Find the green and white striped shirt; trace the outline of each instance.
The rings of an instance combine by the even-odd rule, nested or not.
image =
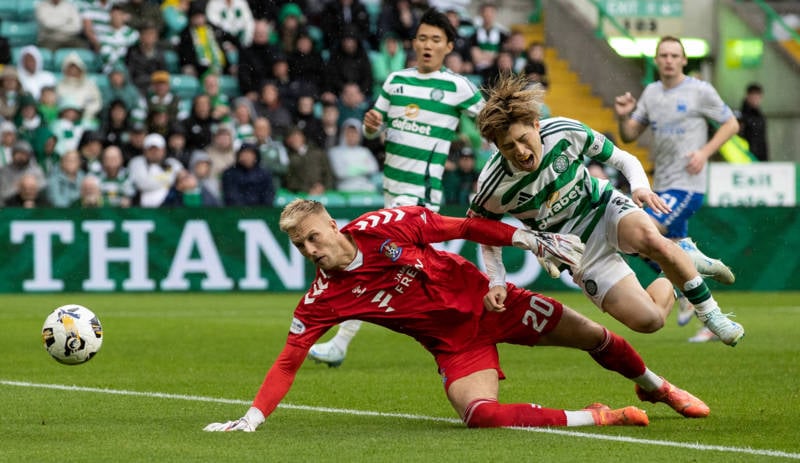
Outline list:
[[[91,22],[94,33],[98,36],[111,30],[110,21],[110,10],[112,5],[119,2],[115,0],[109,0],[103,3],[99,0],[76,0],[75,3],[79,11],[82,20],[88,19]]]
[[[647,187],[647,178],[639,163],[638,170],[631,160],[632,156],[616,147],[606,137],[575,120],[559,117],[540,121],[540,134],[542,142],[542,160],[540,166],[533,172],[518,170],[497,152],[488,160],[479,177],[478,190],[470,206],[471,213],[493,219],[499,220],[507,213],[517,218],[532,230],[577,234],[585,242],[598,222],[602,217],[614,187],[607,181],[591,176],[583,164],[583,155],[601,162],[625,168],[624,173],[631,175],[631,185]]]
[[[117,62],[124,64],[126,55],[129,48],[135,45],[139,39],[139,32],[129,26],[125,25],[118,29],[109,29],[108,31],[98,34],[98,40],[100,44],[100,48],[99,55],[103,64],[103,73],[109,73]]]
[[[463,112],[474,119],[485,103],[477,88],[465,77],[442,67],[439,71],[423,74],[413,67],[391,73],[384,83],[373,108],[382,114],[386,130],[386,157],[384,167],[384,193],[390,197],[403,196],[417,198],[419,203],[437,211],[442,201],[442,177],[451,142],[456,136],[460,116]]]

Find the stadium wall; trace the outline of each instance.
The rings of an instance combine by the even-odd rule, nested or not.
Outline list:
[[[0,209],[0,252],[6,256],[6,264],[0,268],[0,289],[1,293],[156,291],[301,291],[307,288],[315,271],[277,228],[279,209],[122,209],[7,209]],[[800,290],[800,207],[746,208],[705,208],[693,219],[690,233],[707,253],[724,259],[737,272],[737,281],[730,290]],[[504,251],[510,281],[544,292],[575,287],[566,274],[559,280],[552,280],[543,272],[532,254],[509,248]],[[443,243],[443,247],[482,265],[477,245],[460,240]],[[332,215],[343,224],[367,211],[363,209],[331,208]],[[631,259],[641,279],[646,283],[654,277],[653,272],[637,259]],[[445,209],[443,213],[456,216],[463,215],[463,207]]]

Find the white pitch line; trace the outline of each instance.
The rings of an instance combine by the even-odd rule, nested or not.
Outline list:
[[[550,428],[528,428],[514,427],[506,429],[522,431],[542,433],[601,440],[687,449],[705,451],[715,451],[794,459],[800,460],[800,453],[792,453],[774,450],[710,445],[701,444],[606,435]],[[36,383],[20,381],[0,380],[0,385],[22,387],[95,393],[153,398],[242,405],[251,405],[251,401],[168,393],[122,390],[53,384]],[[462,423],[458,419],[420,415],[334,408],[299,405],[280,403],[279,408],[308,411],[362,416],[383,417],[450,423]]]

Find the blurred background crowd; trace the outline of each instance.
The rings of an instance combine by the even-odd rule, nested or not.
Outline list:
[[[9,2],[13,7],[0,7],[0,198],[5,207],[124,207],[274,205],[282,195],[318,195],[330,198],[357,198],[365,204],[382,206],[381,185],[383,139],[364,140],[360,123],[390,73],[416,64],[411,44],[422,12],[433,6],[446,13],[458,33],[453,52],[445,60],[446,68],[467,76],[477,86],[490,85],[502,71],[525,73],[530,80],[548,84],[542,43],[527,43],[524,36],[497,22],[497,6],[490,2],[473,5],[461,0],[330,0],[326,1],[198,0],[41,0],[37,2]],[[444,178],[447,204],[467,204],[480,167],[490,153],[471,120],[464,119],[451,151]]]

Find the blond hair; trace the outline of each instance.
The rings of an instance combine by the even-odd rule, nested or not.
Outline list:
[[[540,116],[545,91],[541,84],[529,82],[524,75],[510,74],[504,74],[492,88],[484,89],[488,95],[486,104],[475,120],[482,137],[496,144],[501,135],[508,131],[509,126],[516,122],[527,124],[533,124]]]
[[[281,213],[279,221],[279,227],[282,232],[289,233],[303,220],[310,215],[322,215],[332,221],[331,217],[323,204],[317,201],[298,198],[288,203],[284,208]]]

